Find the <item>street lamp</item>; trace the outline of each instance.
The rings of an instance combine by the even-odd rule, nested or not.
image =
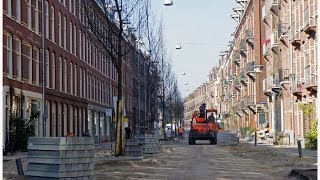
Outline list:
[[[164,4],[165,6],[169,6],[173,5],[173,1],[171,0],[164,0]]]
[[[196,45],[207,45],[204,43],[179,43],[176,45],[176,49],[179,50],[182,48],[181,45],[182,44]]]

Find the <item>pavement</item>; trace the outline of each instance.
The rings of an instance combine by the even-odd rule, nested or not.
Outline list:
[[[107,143],[95,144],[95,163],[107,162],[120,161],[138,161],[143,159],[145,157],[130,157],[126,156],[116,157],[114,155],[114,144],[112,141]],[[20,158],[21,160],[24,171],[26,171],[27,167],[27,152],[17,152],[12,155],[9,153],[3,156],[3,173],[11,175],[17,175],[18,173],[15,160]],[[277,151],[287,154],[287,155],[299,157],[298,148],[297,146],[275,145],[269,143],[265,141],[258,141],[257,148],[272,148]],[[303,149],[303,157],[311,158],[317,160],[317,151]],[[183,143],[179,140],[175,142],[162,142],[163,145],[167,145]],[[247,142],[242,138],[239,143],[245,143],[252,144],[254,147],[254,142]],[[297,172],[304,173],[298,169]],[[185,137],[183,141],[187,141]],[[306,172],[309,173],[311,172]],[[6,178],[9,179],[11,178]]]

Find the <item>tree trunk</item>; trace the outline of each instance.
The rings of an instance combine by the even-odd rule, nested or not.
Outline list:
[[[118,58],[118,62],[119,62],[117,70],[118,70],[118,93],[117,98],[118,96],[117,107],[117,114],[116,119],[117,125],[116,129],[117,133],[116,145],[116,149],[115,156],[123,156],[124,154],[124,142],[123,117],[123,110],[122,91],[122,60],[121,56],[119,57]],[[121,46],[120,49],[121,51]]]

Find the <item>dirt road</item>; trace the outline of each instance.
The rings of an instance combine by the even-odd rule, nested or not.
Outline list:
[[[227,144],[209,145],[204,143],[200,145],[187,145],[186,143],[173,145],[167,145],[162,149],[162,153],[156,155],[150,156],[142,161],[133,161],[111,162],[96,164],[95,169],[95,175],[96,179],[179,179],[257,179],[289,179],[288,175],[291,170],[295,168],[316,168],[316,162],[315,158],[304,157],[301,159],[295,156],[291,156],[271,148],[261,146],[255,147],[249,144],[242,143],[237,145],[233,144]]]

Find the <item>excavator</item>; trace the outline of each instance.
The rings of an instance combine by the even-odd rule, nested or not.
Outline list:
[[[189,134],[189,145],[193,145],[196,144],[196,140],[210,140],[210,144],[217,144],[217,136],[219,127],[213,115],[215,113],[216,115],[217,111],[216,109],[206,109],[206,106],[204,102],[199,108],[199,111],[194,111],[191,122],[191,128]],[[210,114],[209,116],[207,115]]]

